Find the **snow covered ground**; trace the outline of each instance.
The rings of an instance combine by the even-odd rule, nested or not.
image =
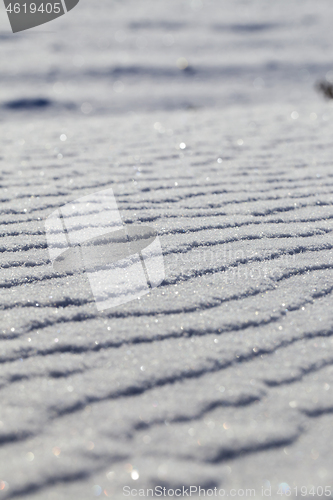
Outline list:
[[[145,489],[159,486],[173,489],[195,487],[225,489],[225,496],[232,496],[231,489],[255,489],[252,498],[262,498],[262,487],[271,489],[271,498],[285,498],[276,492],[292,487],[292,499],[301,496],[301,486],[305,498],[318,498],[332,490],[333,388],[333,205],[332,135],[333,107],[314,90],[317,80],[333,78],[333,51],[331,3],[327,1],[201,0],[134,0],[90,2],[83,0],[71,13],[37,29],[13,35],[3,7],[0,22],[2,66],[0,77],[1,204],[0,261],[0,499],[83,500],[99,497],[125,498],[122,487]],[[44,220],[57,208],[80,197],[109,187],[114,190],[123,223],[149,225],[159,232],[167,275],[161,286],[138,300],[98,314],[88,282],[82,274],[58,274],[53,271],[46,243]]]

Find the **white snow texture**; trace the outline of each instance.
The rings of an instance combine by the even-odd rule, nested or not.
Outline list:
[[[70,13],[44,26],[13,35],[3,6],[0,27],[2,63],[0,78],[1,204],[0,270],[0,499],[81,500],[96,498],[124,498],[123,486],[145,490],[159,485],[171,489],[193,486],[223,490],[255,488],[254,498],[262,498],[262,487],[271,487],[271,499],[286,497],[277,494],[279,488],[292,488],[290,498],[296,498],[295,486],[308,488],[305,498],[321,498],[319,487],[333,486],[333,237],[332,105],[315,90],[316,81],[333,79],[332,4],[327,0],[282,0],[278,2],[235,0],[82,0]],[[145,296],[99,313],[85,272],[57,272],[52,268],[45,232],[45,218],[71,201],[112,188],[123,224],[151,226],[158,234],[164,258],[165,280]]]

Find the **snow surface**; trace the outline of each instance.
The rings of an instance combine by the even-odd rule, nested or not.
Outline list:
[[[333,49],[331,3],[327,1],[283,0],[279,2],[203,0],[135,0],[89,2],[82,0],[71,13],[37,29],[13,35],[3,8],[0,23],[2,66],[0,78],[1,132],[0,334],[0,499],[83,500],[99,497],[124,498],[122,490],[126,484],[133,488],[199,486],[203,488],[256,488],[256,498],[262,498],[261,488],[271,485],[274,499],[281,484],[303,487],[332,485],[333,393],[333,205],[332,134],[333,108],[315,91],[315,83],[332,70]],[[161,286],[138,300],[98,314],[88,282],[82,274],[57,274],[51,267],[43,222],[53,211],[74,199],[112,187],[124,224],[147,224],[158,231],[164,255],[166,277]]]

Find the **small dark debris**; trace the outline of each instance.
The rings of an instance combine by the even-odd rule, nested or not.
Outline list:
[[[328,99],[333,99],[333,84],[326,81],[321,81],[320,83],[319,81],[316,85],[317,90],[321,93]]]

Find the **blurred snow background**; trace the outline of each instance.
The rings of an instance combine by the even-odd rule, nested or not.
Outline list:
[[[1,17],[1,57],[2,61],[0,98],[2,102],[28,97],[44,97],[55,105],[82,108],[87,112],[129,111],[219,106],[224,108],[233,104],[247,105],[260,103],[289,102],[294,104],[313,99],[313,86],[317,79],[322,78],[332,69],[331,6],[329,1],[300,0],[272,2],[261,0],[236,0],[231,2],[211,0],[150,0],[132,1],[100,0],[96,2],[81,0],[80,5],[72,12],[48,24],[13,36],[9,31],[9,22],[3,9]]]

